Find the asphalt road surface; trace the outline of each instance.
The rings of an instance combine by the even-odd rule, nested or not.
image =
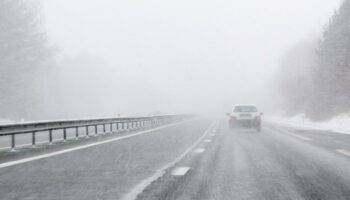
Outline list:
[[[0,199],[36,199],[121,199],[125,200],[138,199],[192,199],[205,200],[236,199],[240,200],[251,199],[267,200],[276,199],[323,199],[327,200],[350,199],[350,135],[316,130],[305,130],[283,126],[272,123],[265,123],[260,133],[253,130],[229,130],[226,120],[196,119],[150,130],[110,136],[68,146],[64,145],[30,152],[22,156],[23,152],[7,153],[5,159],[1,158],[4,153],[0,154]]]

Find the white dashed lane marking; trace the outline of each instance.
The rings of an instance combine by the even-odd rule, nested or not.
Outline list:
[[[348,150],[340,149],[338,149],[335,151],[339,153],[350,157],[350,151]]]
[[[172,173],[173,176],[184,176],[190,169],[190,167],[179,167],[175,169]]]
[[[147,187],[153,182],[164,175],[168,169],[173,166],[181,160],[191,152],[192,152],[195,147],[200,143],[201,143],[204,138],[207,137],[208,133],[213,129],[213,127],[217,126],[217,123],[213,123],[196,142],[191,145],[184,153],[179,156],[174,160],[156,171],[156,173],[140,182],[125,195],[122,198],[122,200],[135,200],[139,194],[143,192],[146,187]]]
[[[196,153],[201,153],[205,152],[205,149],[203,148],[198,148],[200,149],[196,149],[195,152]]]

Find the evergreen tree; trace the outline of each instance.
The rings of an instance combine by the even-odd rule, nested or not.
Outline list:
[[[35,110],[38,106],[38,102],[41,98],[38,89],[37,81],[38,77],[37,74],[45,65],[49,59],[51,52],[47,42],[46,36],[42,28],[41,9],[41,5],[39,1],[17,0],[1,0],[0,3],[0,117],[17,118],[31,117],[35,112]]]
[[[312,106],[309,112],[313,118],[321,120],[329,118],[342,113],[346,113],[350,111],[350,42],[350,0],[345,0],[340,9],[335,13],[325,31],[317,52],[317,64],[313,71],[313,77],[315,90],[312,99]]]

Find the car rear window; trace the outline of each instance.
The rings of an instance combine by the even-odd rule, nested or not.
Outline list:
[[[257,112],[257,108],[254,106],[237,106],[234,108],[234,112]]]

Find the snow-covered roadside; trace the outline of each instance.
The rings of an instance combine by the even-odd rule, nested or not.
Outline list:
[[[339,133],[350,134],[350,116],[345,115],[336,117],[331,120],[323,122],[313,122],[309,120],[304,118],[303,115],[296,115],[298,116],[290,117],[290,118],[274,116],[268,117],[265,119],[270,122],[282,124],[282,125],[287,126],[304,129],[309,129],[326,130]]]

